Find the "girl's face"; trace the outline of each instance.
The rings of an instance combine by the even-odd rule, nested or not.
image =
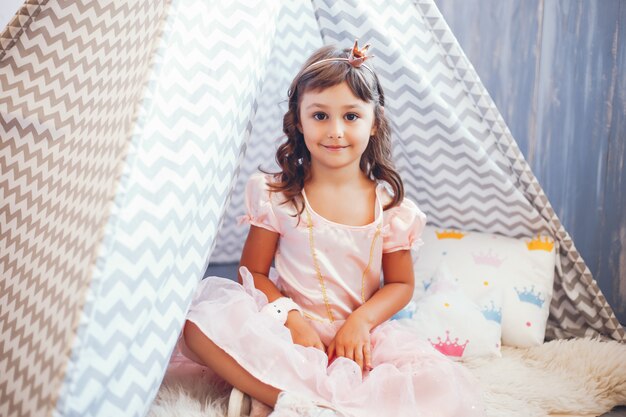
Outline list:
[[[305,144],[311,155],[313,170],[318,164],[327,168],[341,168],[356,164],[357,170],[359,165],[361,156],[368,145],[370,136],[374,135],[376,131],[375,127],[374,104],[363,101],[354,95],[347,83],[344,82],[322,90],[310,90],[305,92],[301,98],[298,130],[304,135]]]

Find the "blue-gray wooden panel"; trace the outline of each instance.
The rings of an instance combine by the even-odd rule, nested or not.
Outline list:
[[[609,145],[607,161],[605,193],[603,205],[605,213],[601,225],[601,231],[607,234],[601,241],[600,246],[600,253],[606,254],[608,261],[600,264],[599,275],[613,278],[605,291],[609,291],[613,294],[619,294],[619,297],[607,297],[614,307],[622,324],[626,323],[626,3],[621,1],[619,12],[619,26],[614,28],[616,43],[614,50],[616,64],[613,70],[613,74],[615,85],[612,102],[612,109],[609,130]],[[626,407],[622,411],[626,416]]]
[[[589,1],[581,0],[435,0],[442,13],[504,117],[525,156],[559,216],[621,322],[626,323],[626,150],[626,2],[618,0]]]

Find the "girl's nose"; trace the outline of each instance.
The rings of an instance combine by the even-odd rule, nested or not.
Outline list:
[[[343,124],[340,120],[330,123],[329,127],[328,136],[330,138],[338,139],[343,137]]]

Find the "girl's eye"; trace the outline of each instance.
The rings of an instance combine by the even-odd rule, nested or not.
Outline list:
[[[320,120],[320,121],[325,119],[326,115],[323,113],[315,113],[313,116],[314,119],[316,120]]]
[[[354,113],[350,113],[346,115],[346,119],[349,121],[354,121],[358,119],[360,117],[356,114]]]

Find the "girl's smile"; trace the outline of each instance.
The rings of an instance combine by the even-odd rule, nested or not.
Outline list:
[[[337,152],[342,150],[348,147],[348,146],[327,145],[326,145],[320,145],[329,151],[332,152]]]

